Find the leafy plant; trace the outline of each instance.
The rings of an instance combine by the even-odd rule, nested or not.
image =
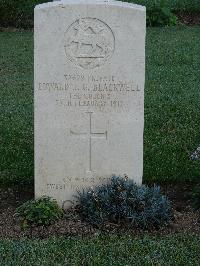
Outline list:
[[[200,184],[198,184],[193,190],[191,195],[194,207],[197,209],[200,209]]]
[[[147,25],[150,26],[175,26],[177,23],[177,17],[171,12],[170,8],[165,5],[164,1],[161,1],[158,6],[157,1],[154,1],[154,5],[152,9],[148,10],[147,11]]]
[[[17,27],[28,28],[32,28],[34,24],[34,7],[38,4],[44,3],[46,2],[50,2],[50,0],[17,0],[19,1],[13,0],[0,0],[0,25],[4,27],[12,26]]]
[[[39,225],[43,225],[45,226],[50,225],[50,224],[63,216],[63,211],[58,205],[56,201],[51,199],[50,197],[42,197],[42,198],[35,200],[31,200],[26,202],[22,205],[16,209],[16,214],[19,218],[20,217],[21,222],[21,226],[24,230],[27,227],[34,225],[39,226]]]
[[[110,183],[105,185],[99,186],[93,189],[83,190],[83,192],[79,192],[78,198],[79,204],[79,210],[82,217],[92,224],[95,225],[100,225],[106,222],[112,222],[116,223],[124,221],[129,223],[135,226],[143,228],[158,227],[167,223],[169,223],[171,216],[171,208],[169,200],[161,194],[159,186],[149,187],[143,185],[138,187],[131,179],[113,176]]]

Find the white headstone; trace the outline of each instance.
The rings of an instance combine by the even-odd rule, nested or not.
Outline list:
[[[69,1],[57,1],[36,6],[35,11],[35,194],[36,198],[47,195],[56,199],[60,205],[66,207],[78,190],[106,182],[113,175],[126,175],[138,184],[142,184],[143,164],[143,135],[144,113],[143,109],[144,97],[145,63],[145,36],[146,30],[145,7],[114,1],[85,1],[81,0]]]

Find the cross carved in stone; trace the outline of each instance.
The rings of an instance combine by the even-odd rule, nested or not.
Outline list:
[[[107,131],[103,132],[93,132],[92,127],[92,116],[93,112],[87,112],[85,113],[89,114],[89,132],[75,132],[71,130],[70,129],[70,133],[71,135],[82,136],[89,139],[89,164],[88,169],[89,167],[89,172],[92,172],[92,139],[96,139],[99,138],[108,140],[107,139]]]

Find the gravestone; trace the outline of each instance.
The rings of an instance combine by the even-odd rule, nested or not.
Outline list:
[[[144,84],[145,76],[145,36],[146,30],[145,7],[137,5],[115,1],[86,1],[79,0],[69,1],[56,1],[39,5],[35,9],[35,119],[35,194],[36,198],[47,195],[56,199],[60,205],[65,208],[70,205],[77,190],[81,190],[86,187],[90,187],[107,182],[112,175],[125,175],[139,184],[142,184],[143,164]]]

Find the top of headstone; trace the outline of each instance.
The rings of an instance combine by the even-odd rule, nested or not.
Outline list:
[[[146,7],[144,6],[139,5],[131,3],[124,2],[112,0],[53,0],[55,1],[51,2],[40,4],[35,7],[35,9],[48,8],[58,6],[63,6],[66,4],[71,4],[69,5],[76,4],[93,4],[98,5],[107,4],[121,7],[125,7],[132,8],[137,10],[146,11]]]

